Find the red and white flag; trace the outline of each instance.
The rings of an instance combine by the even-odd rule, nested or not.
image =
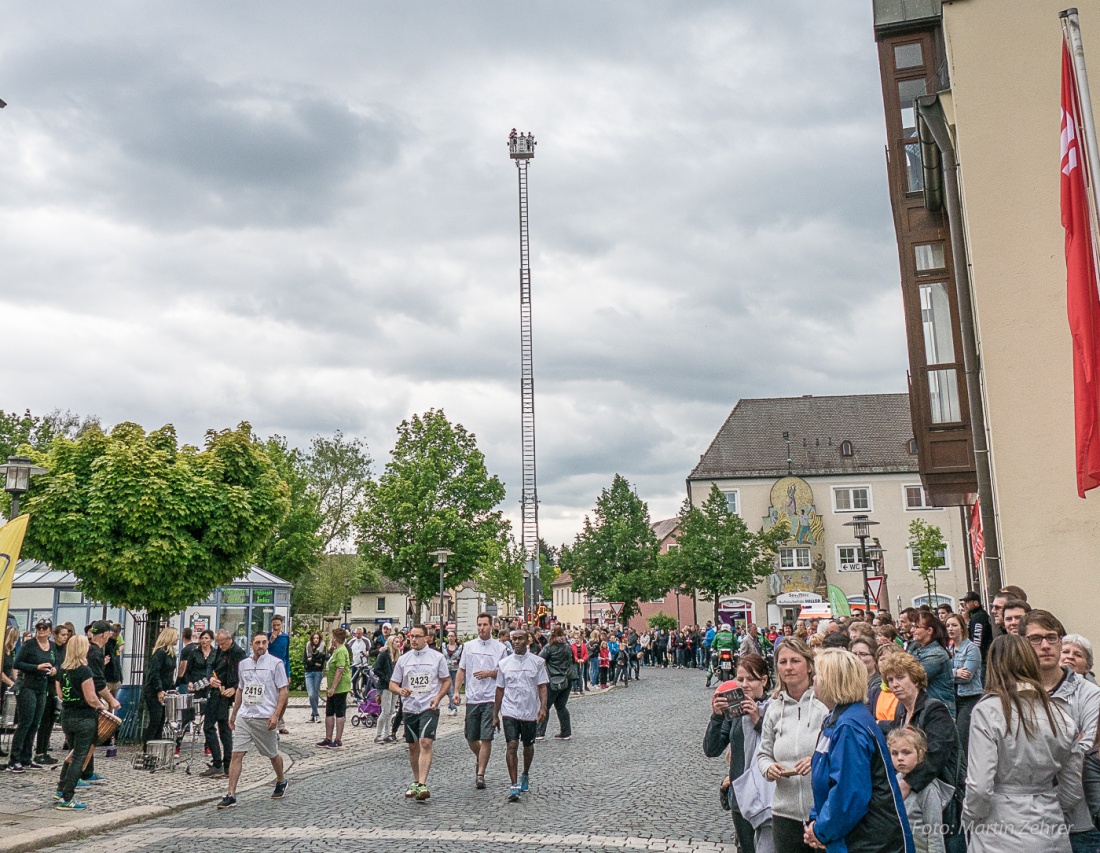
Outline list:
[[[980,501],[976,499],[970,509],[970,535],[973,564],[980,571],[984,554],[984,537],[980,505]]]
[[[1068,315],[1073,345],[1073,354],[1077,484],[1080,497],[1100,484],[1100,304],[1087,183],[1086,160],[1081,142],[1081,106],[1070,50],[1063,40],[1061,110],[1061,216],[1065,234]]]

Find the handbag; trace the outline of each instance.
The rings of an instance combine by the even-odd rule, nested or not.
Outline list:
[[[581,674],[578,663],[574,661],[570,666],[568,673],[568,677],[570,681],[575,681],[581,679]]]
[[[744,818],[756,829],[772,819],[772,806],[776,786],[776,782],[765,779],[758,769],[758,759],[760,752],[758,747],[743,773],[731,783],[739,810]]]

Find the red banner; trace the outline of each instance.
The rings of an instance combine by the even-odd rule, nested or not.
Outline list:
[[[1081,144],[1081,107],[1070,51],[1063,41],[1061,108],[1061,218],[1065,233],[1065,251],[1067,271],[1067,308],[1073,344],[1073,355],[1077,482],[1079,495],[1100,485],[1100,309],[1086,173],[1086,159]]]

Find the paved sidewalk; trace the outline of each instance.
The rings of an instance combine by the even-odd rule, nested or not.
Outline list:
[[[116,758],[106,758],[104,746],[96,750],[96,770],[106,781],[78,790],[76,798],[89,806],[84,812],[61,812],[54,809],[53,793],[57,787],[58,770],[28,771],[20,775],[0,771],[0,852],[13,853],[39,848],[192,807],[217,802],[226,792],[226,779],[204,779],[198,775],[207,765],[200,732],[190,776],[182,765],[173,771],[162,770],[154,772],[134,770],[131,763],[141,746],[119,747]],[[288,775],[298,778],[364,760],[379,759],[406,748],[400,735],[396,744],[374,744],[376,729],[351,725],[352,706],[350,702],[342,750],[318,749],[315,744],[324,737],[324,723],[311,724],[308,704],[292,704],[284,715],[290,734],[280,737],[280,745]],[[238,794],[275,784],[269,761],[252,753],[245,758]],[[451,717],[445,707],[440,719],[439,738],[461,735],[464,710]],[[61,734],[59,727],[53,736],[54,757],[60,757]],[[186,737],[181,758],[186,758],[191,736]],[[584,698],[618,692],[611,690],[586,694]]]

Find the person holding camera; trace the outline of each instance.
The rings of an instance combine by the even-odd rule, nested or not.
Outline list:
[[[775,850],[770,812],[756,810],[767,799],[765,794],[759,803],[739,803],[735,785],[747,773],[758,774],[758,769],[752,765],[760,740],[763,722],[769,703],[766,693],[769,679],[766,661],[761,655],[744,655],[738,665],[736,681],[731,679],[719,685],[712,698],[712,714],[704,739],[704,754],[708,757],[716,757],[729,747],[729,775],[723,780],[720,790],[723,808],[730,809],[741,853],[770,853]],[[762,784],[758,789],[763,793],[771,788]],[[745,815],[747,810],[752,819]]]

